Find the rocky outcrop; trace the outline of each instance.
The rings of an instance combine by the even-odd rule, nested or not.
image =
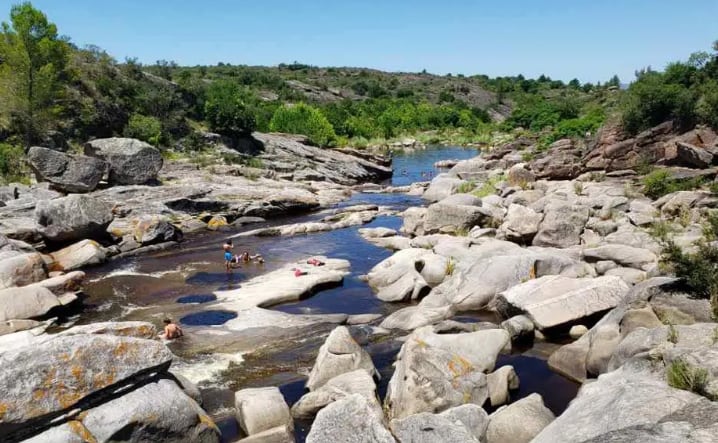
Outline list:
[[[342,399],[353,394],[358,394],[363,396],[379,417],[383,414],[381,407],[376,394],[376,385],[371,375],[365,369],[358,369],[353,371],[340,374],[332,378],[319,388],[308,393],[301,397],[292,407],[291,411],[293,417],[301,419],[313,418],[321,409],[335,401]]]
[[[35,252],[23,253],[16,251],[0,252],[0,289],[26,285],[37,282],[47,277],[45,262],[41,254]]]
[[[397,358],[396,369],[390,381],[385,402],[389,417],[399,419],[423,412],[438,412],[467,403],[482,405],[488,397],[487,379],[485,373],[492,370],[499,352],[510,347],[509,335],[504,331],[499,329],[479,331],[472,333],[439,335],[434,333],[431,327],[424,327],[416,330],[408,337]]]
[[[544,210],[544,217],[532,242],[534,246],[566,248],[580,243],[580,236],[589,217],[589,212],[587,207],[562,203],[550,203]]]
[[[105,230],[113,219],[112,206],[98,199],[84,195],[73,194],[66,197],[50,200],[45,200],[38,202],[35,211],[37,222],[45,239],[50,242],[66,242],[87,239],[103,239],[106,235]]]
[[[98,139],[87,142],[84,147],[85,155],[96,157],[105,161],[108,165],[108,182],[112,185],[127,185],[144,184],[156,179],[163,164],[163,160],[159,150],[148,144],[139,140],[128,138],[108,138],[106,139]]]
[[[542,178],[554,180],[559,180],[572,179],[578,177],[583,171],[583,164],[580,149],[576,146],[576,142],[570,139],[562,139],[551,144],[546,154],[541,158],[534,160],[530,163],[530,170],[535,174],[537,178]]]
[[[39,182],[44,181],[51,183],[53,187],[61,191],[71,193],[91,192],[97,187],[105,172],[107,166],[105,162],[96,158],[76,155],[72,155],[49,149],[35,146],[30,148],[27,155],[28,161]]]
[[[106,259],[106,255],[105,251],[98,243],[93,240],[83,240],[79,242],[52,253],[50,255],[52,258],[52,262],[49,266],[50,270],[55,271],[70,271],[93,265],[97,265],[103,263]]]
[[[366,371],[371,376],[379,376],[369,355],[365,350],[361,348],[351,336],[348,329],[342,325],[332,331],[320,349],[315,363],[309,375],[306,385],[311,392],[320,388],[336,376],[359,369]]]

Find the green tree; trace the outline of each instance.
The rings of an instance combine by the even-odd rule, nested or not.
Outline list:
[[[39,138],[60,111],[58,101],[62,94],[69,49],[67,41],[59,36],[55,25],[47,20],[47,16],[27,2],[11,7],[10,23],[3,22],[0,37],[0,111],[8,116],[5,118],[23,134],[26,148]]]
[[[294,105],[281,107],[276,110],[270,122],[270,131],[298,134],[306,135],[311,142],[320,146],[326,146],[335,140],[336,136],[334,129],[322,112],[318,109],[303,103]]]
[[[254,116],[246,103],[247,96],[235,82],[226,81],[216,81],[207,90],[204,108],[205,118],[212,130],[224,135],[235,136],[249,133],[255,128],[256,124]]]

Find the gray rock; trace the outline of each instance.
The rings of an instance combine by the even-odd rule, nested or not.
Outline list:
[[[10,427],[36,419],[50,418],[75,405],[84,398],[117,383],[126,383],[141,378],[140,374],[167,369],[172,360],[172,354],[161,342],[134,338],[105,335],[75,335],[56,337],[22,348],[0,353],[0,389],[4,394],[3,401],[7,408],[0,429],[3,433]],[[16,381],[20,379],[24,380],[21,384]],[[48,387],[48,379],[52,381]],[[54,383],[59,380],[64,383]],[[128,408],[125,412],[133,410]]]
[[[268,387],[264,388],[249,388],[236,392],[235,397],[235,406],[237,410],[237,419],[243,431],[250,436],[266,431],[279,426],[283,426],[291,430],[293,429],[293,421],[288,407],[279,389],[275,387]]]
[[[506,239],[521,243],[530,243],[535,235],[538,231],[543,215],[538,213],[527,207],[515,204],[509,206],[504,222],[499,229],[499,233],[503,234]]]
[[[396,369],[390,381],[385,402],[389,418],[403,418],[420,412],[440,412],[452,407],[467,403],[482,405],[488,397],[487,379],[484,371],[492,370],[499,352],[510,346],[509,335],[505,331],[497,329],[480,331],[472,333],[438,335],[433,332],[431,327],[424,327],[416,330],[408,337],[397,358]]]
[[[453,194],[456,190],[464,181],[455,177],[452,177],[446,174],[441,174],[433,179],[430,185],[424,193],[423,198],[429,201],[437,202]]]
[[[71,271],[84,267],[103,263],[106,259],[106,254],[104,249],[94,240],[83,240],[50,254],[53,260],[50,269],[54,271]]]
[[[630,285],[634,285],[646,280],[648,278],[648,274],[644,271],[638,269],[627,267],[619,267],[608,270],[604,275],[609,276],[616,276],[620,278],[625,282]]]
[[[501,327],[509,333],[512,341],[518,341],[522,340],[533,339],[534,335],[534,323],[530,318],[524,315],[520,315],[509,318],[501,323]]]
[[[10,334],[35,328],[41,325],[41,323],[37,321],[33,320],[8,320],[0,322],[0,336]]]
[[[0,321],[4,321],[16,319],[29,319],[42,316],[55,307],[61,304],[56,295],[49,290],[40,286],[35,285],[23,286],[25,287],[8,288],[0,290]]]
[[[354,315],[350,315],[347,320],[347,325],[361,325],[371,323],[383,317],[383,314],[358,314]]]
[[[115,322],[110,321],[106,322],[99,322],[86,325],[75,326],[57,334],[63,336],[87,334],[98,334],[115,336],[140,338],[150,340],[157,340],[158,336],[158,332],[156,328],[152,323],[141,321],[129,321]]]
[[[663,418],[701,399],[698,395],[668,387],[664,380],[654,378],[642,372],[637,372],[623,368],[616,371],[601,375],[595,382],[583,385],[578,395],[570,404],[567,410],[540,433],[532,442],[537,443],[565,443],[583,442],[606,434],[610,432],[628,428],[638,425],[655,425]]]
[[[574,340],[578,339],[584,335],[588,332],[588,328],[586,326],[582,325],[575,325],[570,328],[569,332],[569,336]]]
[[[402,213],[403,221],[401,232],[411,235],[424,235],[424,218],[428,209],[421,207],[411,207]]]
[[[279,426],[263,432],[238,440],[238,443],[295,443],[294,433],[290,431],[284,426]]]
[[[454,204],[446,199],[430,205],[427,209],[423,222],[423,228],[425,233],[451,232],[464,231],[468,232],[472,228],[477,225],[482,225],[484,221],[492,217],[492,213],[488,210],[480,206],[458,204]]]
[[[509,391],[519,389],[519,379],[513,367],[509,365],[498,368],[495,372],[489,373],[487,378],[490,402],[492,406],[498,406],[506,404],[509,400]]]
[[[510,405],[501,408],[489,416],[489,424],[487,429],[486,438],[487,443],[528,443],[534,441],[533,439],[555,419],[553,414],[544,404],[541,396],[534,393]]]
[[[52,242],[63,242],[87,239],[103,239],[106,235],[105,231],[113,217],[111,205],[98,199],[83,195],[74,194],[65,197],[47,201],[38,202],[35,212],[38,223],[41,227],[41,232],[44,238]]]
[[[569,324],[614,307],[621,301],[629,290],[629,286],[618,277],[605,276],[593,279],[587,278],[580,278],[576,279],[559,276],[545,276],[513,287],[497,295],[497,309],[506,317],[517,314],[526,314],[534,323],[538,329],[545,329]]]
[[[638,269],[643,269],[648,265],[656,263],[658,258],[654,253],[646,249],[642,249],[624,245],[610,244],[584,249],[583,253],[587,261],[599,261],[608,260],[630,267]]]
[[[82,420],[85,430],[97,441],[154,441],[220,443],[220,431],[208,415],[172,380],[162,379],[158,381],[146,384],[120,397],[89,410]]]
[[[353,394],[331,404],[320,411],[315,420],[307,437],[307,443],[341,442],[352,443],[395,443],[395,439],[382,423],[382,418],[376,415],[373,409],[363,396],[358,394]]]
[[[424,257],[433,256],[432,252],[424,249],[412,248],[398,251],[390,257],[377,264],[367,275],[368,283],[377,293],[377,297],[381,300],[391,302],[395,301],[414,300],[424,296],[430,289],[428,284],[420,273],[425,265]]]
[[[588,208],[581,206],[574,206],[564,203],[550,203],[544,210],[545,215],[539,227],[539,231],[534,238],[532,243],[536,246],[557,247],[564,248],[580,244],[580,236],[589,217],[589,213]]]
[[[87,192],[92,191],[96,188],[103,176],[106,168],[106,162],[92,157],[71,155],[41,147],[31,147],[27,155],[28,161],[38,181],[48,181],[56,188],[66,192]]]
[[[386,329],[398,329],[411,331],[420,327],[436,323],[451,317],[455,314],[455,310],[451,305],[438,307],[433,307],[423,304],[416,306],[409,306],[401,309],[393,313],[384,319],[380,326]]]
[[[520,186],[524,187],[528,184],[530,184],[536,181],[535,175],[530,171],[524,167],[524,164],[517,164],[508,169],[507,178],[508,183],[512,186]]]
[[[151,245],[171,241],[177,241],[182,239],[182,231],[178,228],[163,218],[155,216],[143,216],[136,220],[133,231],[135,241],[143,246]]]
[[[488,422],[488,416],[482,408],[476,405],[467,404],[450,409],[439,414],[425,413],[416,414],[405,418],[392,420],[390,426],[399,443],[470,442],[479,443],[483,438]]]
[[[306,383],[307,388],[311,391],[316,390],[333,378],[339,375],[359,369],[363,369],[371,376],[379,376],[369,355],[365,350],[361,348],[351,336],[348,329],[342,325],[332,331],[325,342],[320,348],[317,358]]]
[[[677,153],[677,161],[681,164],[691,167],[702,169],[710,167],[714,158],[714,154],[703,148],[682,142],[676,142]]]
[[[376,395],[376,386],[372,376],[362,369],[354,370],[337,376],[329,380],[322,386],[316,390],[308,393],[303,396],[292,406],[291,411],[293,417],[303,419],[312,418],[323,408],[333,402],[353,394],[359,394],[363,396],[372,409],[373,408],[378,416],[382,416],[382,410]]]
[[[109,173],[108,180],[111,185],[124,185],[143,184],[155,179],[163,165],[163,160],[159,150],[148,144],[139,140],[127,138],[109,138],[105,139],[97,139],[86,143],[84,147],[85,154],[102,159],[109,164]]]
[[[44,260],[39,253],[25,253],[11,252],[6,258],[0,258],[0,288],[8,288],[16,286],[22,286],[37,282],[47,277]],[[4,253],[0,253],[1,257]]]

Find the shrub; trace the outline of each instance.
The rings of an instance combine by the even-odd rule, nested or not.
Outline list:
[[[472,191],[476,188],[476,183],[470,180],[465,182],[464,182],[459,185],[456,190],[457,193],[468,193]]]
[[[209,123],[210,129],[221,134],[231,136],[235,136],[250,133],[256,127],[256,122],[253,114],[245,103],[246,95],[236,83],[228,81],[216,81],[208,89],[204,109],[205,119]]]
[[[336,136],[333,126],[329,122],[320,110],[304,103],[300,103],[292,106],[284,106],[277,109],[270,122],[270,131],[298,134],[306,135],[311,142],[321,146],[326,146],[335,140]]]
[[[644,193],[651,198],[656,199],[673,192],[695,189],[701,186],[703,179],[699,177],[691,179],[683,180],[673,179],[668,171],[664,169],[657,169],[646,175],[643,179]]]
[[[681,359],[677,359],[670,364],[666,371],[667,381],[670,386],[678,389],[690,391],[700,395],[706,396],[710,398],[706,391],[706,387],[708,383],[708,371],[703,368],[693,366]]]
[[[686,253],[671,240],[666,240],[662,260],[664,264],[670,267],[677,277],[682,278],[686,284],[697,297],[710,300],[714,318],[718,318],[718,247],[704,241],[698,242],[696,253]]]
[[[695,96],[682,84],[668,83],[663,74],[655,72],[645,72],[639,76],[638,80],[629,87],[623,107],[623,126],[630,133],[634,134],[669,120],[675,120],[679,125],[687,126],[694,122],[695,118],[694,106]]]
[[[162,132],[161,122],[156,118],[139,114],[133,114],[130,118],[123,132],[124,136],[141,140],[154,145],[159,145],[161,140]]]
[[[22,147],[5,143],[0,143],[0,183],[19,182],[24,182],[27,175],[27,168],[24,159],[24,151]]]

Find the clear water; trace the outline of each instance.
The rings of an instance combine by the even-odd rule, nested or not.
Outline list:
[[[241,238],[234,246],[239,250],[263,254],[265,264],[247,264],[230,274],[225,273],[221,246],[225,237],[235,233],[204,233],[192,236],[177,249],[119,261],[89,270],[85,303],[87,307],[80,317],[82,323],[110,320],[145,320],[158,324],[165,315],[178,319],[185,325],[185,332],[191,334],[193,325],[221,324],[230,319],[229,313],[212,310],[212,291],[235,288],[244,281],[310,255],[322,255],[350,260],[352,269],[341,286],[321,291],[303,300],[274,307],[278,311],[301,314],[344,313],[350,314],[373,313],[389,314],[403,305],[380,302],[360,278],[379,262],[391,255],[391,251],[371,245],[358,235],[360,227],[388,227],[398,230],[402,222],[400,217],[382,215],[367,225],[328,232],[290,237]],[[217,420],[227,441],[235,441],[238,429],[230,410],[233,406],[232,392],[246,387],[279,386],[290,406],[304,394],[304,381],[328,330],[292,344],[279,352],[245,356],[243,363],[233,363],[210,383],[202,383],[205,407]],[[576,394],[577,385],[549,370],[544,359],[518,351],[514,355],[500,357],[498,366],[510,364],[516,368],[522,386],[513,396],[514,401],[536,391],[542,395],[548,407],[559,414]],[[438,160],[471,158],[477,155],[476,150],[451,147],[439,147],[395,155],[392,185],[399,186],[429,179],[442,171],[433,166]],[[382,376],[378,389],[382,399],[393,370],[392,365],[401,343],[390,339],[365,344]],[[401,210],[424,204],[420,198],[399,194],[358,193],[337,207],[359,204],[376,204]],[[497,321],[492,315],[485,313],[463,313],[457,321]],[[263,225],[295,223],[319,218],[318,213],[269,222]],[[295,424],[297,441],[304,441],[311,423],[299,421]],[[215,361],[197,362],[211,368]],[[225,361],[233,356],[218,356],[219,363]],[[261,224],[236,231],[259,228]],[[181,354],[188,349],[172,349]]]

